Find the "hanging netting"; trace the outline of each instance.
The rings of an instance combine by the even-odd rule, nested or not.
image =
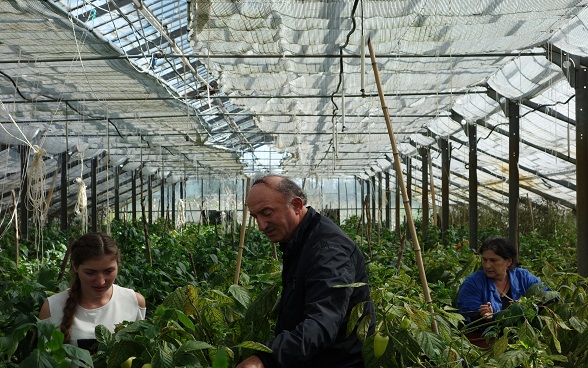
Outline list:
[[[81,226],[83,233],[87,232],[87,205],[86,186],[82,178],[78,176],[75,180],[76,184],[78,184],[78,192],[76,204],[73,212],[77,215],[81,215]]]
[[[35,248],[37,253],[36,256],[39,257],[39,249],[41,246],[41,257],[42,255],[42,247],[43,229],[46,219],[47,206],[45,198],[45,164],[43,160],[43,157],[46,151],[37,145],[33,146],[34,154],[33,160],[29,168],[27,177],[28,185],[27,195],[28,199],[29,209],[32,213],[32,221],[35,228]]]
[[[185,201],[181,199],[179,199],[178,204],[178,216],[176,217],[176,221],[175,225],[176,229],[180,230],[185,225],[186,221],[185,213],[186,209]]]

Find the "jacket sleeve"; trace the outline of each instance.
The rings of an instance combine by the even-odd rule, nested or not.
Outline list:
[[[517,300],[524,296],[529,288],[533,285],[542,281],[537,277],[527,270],[522,268],[517,268],[513,273],[514,276],[511,276],[511,286],[514,286],[512,291],[513,293],[513,299]],[[544,291],[549,289],[545,286],[543,286]],[[516,282],[516,285],[512,285],[512,284]]]
[[[484,291],[485,286],[483,280],[475,273],[465,279],[459,290],[457,301],[459,312],[465,317],[468,322],[471,322],[480,317],[478,313],[481,305],[489,301],[484,299],[485,292]]]
[[[339,246],[326,243],[322,243],[316,246],[317,251],[310,261],[306,283],[302,286],[306,291],[306,299],[304,303],[304,320],[291,331],[283,331],[268,343],[268,347],[273,350],[272,354],[258,354],[266,367],[294,367],[310,359],[318,352],[335,341],[341,326],[344,322],[353,289],[350,287],[338,288],[334,286],[354,283],[355,276],[355,259],[349,255],[347,251]]]

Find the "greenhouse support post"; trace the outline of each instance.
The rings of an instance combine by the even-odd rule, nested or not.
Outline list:
[[[11,190],[11,192],[13,200],[14,211],[13,212],[13,218],[15,233],[15,263],[17,268],[18,268],[19,262],[19,231],[17,215],[18,215],[17,205],[18,203],[16,194],[15,190]]]
[[[435,193],[434,177],[433,172],[432,160],[429,160],[429,167],[430,187],[431,199],[432,207],[432,211],[433,219],[432,224],[437,227],[437,211]]]
[[[133,222],[137,222],[137,204],[136,206],[137,198],[137,187],[136,183],[137,175],[137,170],[135,169],[131,171],[131,217]],[[141,179],[142,181],[142,176]]]
[[[176,205],[175,207],[176,200],[176,196],[177,188],[176,186],[177,182],[173,182],[171,186],[171,220],[172,226],[175,226],[176,222]]]
[[[588,77],[588,69],[583,65],[577,65],[575,68],[576,81],[574,86],[576,94],[576,152],[577,162],[576,166],[577,188],[576,218],[577,224],[577,265],[578,273],[584,277],[588,277],[588,164]]]
[[[120,174],[121,170],[120,166],[116,165],[114,172],[114,216],[115,220],[120,220],[120,194],[119,190],[120,186]]]
[[[477,169],[478,165],[477,154],[477,125],[476,122],[467,124],[467,130],[469,142],[469,207],[468,209],[469,213],[469,245],[471,249],[476,250],[477,248],[478,226],[478,184]]]
[[[245,236],[246,232],[246,225],[248,216],[248,212],[247,199],[249,191],[250,183],[250,179],[251,178],[247,177],[246,186],[246,190],[244,199],[243,204],[243,212],[242,223],[240,231],[240,235],[237,260],[235,273],[234,278],[234,284],[237,285],[239,280],[241,266],[243,253]]]
[[[22,183],[19,195],[20,195],[20,209],[19,213],[20,215],[19,219],[21,222],[20,226],[21,238],[28,239],[28,224],[29,212],[27,204],[28,199],[27,195],[28,189],[28,178],[29,152],[29,148],[23,144],[19,146],[20,151],[21,167],[21,183]]]
[[[390,179],[390,175],[389,171],[385,171],[385,198],[386,202],[385,208],[386,224],[386,228],[390,229],[391,227],[391,198]]]
[[[145,207],[144,184],[143,175],[140,175],[140,191],[141,193],[140,198],[142,218],[143,230],[145,239],[146,253],[149,263],[151,267],[153,266],[151,253],[149,241],[149,236],[147,224],[146,211]]]
[[[371,39],[368,39],[368,45],[377,88],[391,144],[394,157],[394,162],[397,176],[399,180],[400,188],[402,193],[407,220],[407,225],[409,228],[415,254],[415,258],[419,273],[427,308],[432,315],[434,312],[423,263],[421,251],[416,231],[415,225],[413,221],[410,204],[405,186],[402,177],[402,169],[399,157],[399,152],[396,143],[384,95],[379,76],[379,74]],[[434,316],[431,321],[431,325],[433,333],[438,333],[437,323]]]
[[[422,181],[421,179],[422,187],[421,191],[422,193],[422,240],[426,239],[427,232],[429,223],[429,203],[428,172],[428,164],[430,151],[428,147],[420,147],[419,151],[422,158]]]
[[[91,228],[93,232],[97,232],[97,175],[98,159],[96,156],[91,159],[91,201],[92,205],[91,210]]]
[[[509,238],[513,245],[519,250],[519,198],[520,192],[519,159],[520,149],[519,145],[520,135],[520,110],[518,102],[506,98],[507,114],[509,121],[509,206]]]
[[[60,176],[60,229],[63,231],[68,231],[67,206],[68,186],[67,169],[68,156],[67,150],[60,154],[61,173]]]
[[[438,141],[439,148],[441,149],[442,162],[441,173],[442,178],[441,193],[441,229],[442,243],[447,246],[447,234],[450,222],[449,199],[450,166],[451,148],[451,144],[447,138],[440,138]]]

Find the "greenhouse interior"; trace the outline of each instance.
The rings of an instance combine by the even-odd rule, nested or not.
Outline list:
[[[193,224],[215,227],[218,236],[245,237],[239,230],[256,226],[247,214],[246,200],[251,180],[261,174],[280,174],[294,179],[308,195],[308,204],[354,232],[359,243],[369,245],[369,260],[374,262],[385,232],[393,235],[392,248],[418,260],[421,250],[435,252],[444,247],[474,256],[479,245],[494,230],[512,241],[543,281],[560,276],[577,300],[584,297],[588,268],[588,0],[85,0],[2,0],[0,10],[0,249],[17,268],[24,258],[36,258],[27,271],[33,275],[52,246],[50,229],[63,232],[116,231],[111,227],[135,224],[149,246],[147,227],[163,222],[177,234]],[[580,300],[575,315],[549,320],[549,336],[532,340],[545,344],[533,352],[505,344],[484,363],[502,367],[583,366],[588,363],[588,310]],[[448,350],[454,359],[449,366],[479,366],[480,356],[473,357],[429,334],[399,340],[422,352],[427,361],[388,349],[394,363],[372,363],[376,366],[434,366]],[[452,285],[429,258],[446,256],[425,255],[425,270],[433,279],[431,293]],[[16,367],[26,356],[19,344],[1,363]],[[429,299],[411,319],[413,329],[419,318],[429,321]],[[402,273],[401,256],[395,254],[385,264]],[[555,220],[571,223],[569,240]],[[217,267],[225,267],[212,247],[204,257],[214,257]],[[547,259],[546,253],[565,258],[564,267],[558,259]],[[193,274],[204,278],[192,259]],[[454,267],[444,266],[446,271],[462,276]],[[2,329],[10,324],[0,313]],[[3,330],[0,339],[13,335]],[[552,241],[565,249],[552,249]]]

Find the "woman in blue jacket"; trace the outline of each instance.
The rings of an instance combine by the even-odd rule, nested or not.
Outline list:
[[[477,271],[466,278],[460,289],[457,301],[459,310],[466,318],[469,323],[484,318],[489,321],[493,319],[497,313],[504,309],[524,295],[531,285],[541,282],[539,278],[519,266],[517,250],[508,239],[501,237],[492,237],[485,240],[479,250],[482,261],[482,270]]]

